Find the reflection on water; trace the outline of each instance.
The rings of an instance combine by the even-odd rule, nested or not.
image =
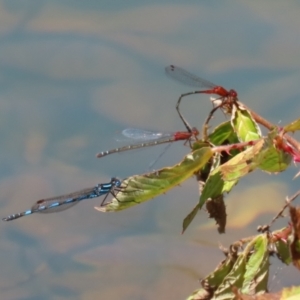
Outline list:
[[[293,27],[299,29],[298,19],[282,15],[281,8],[272,7],[272,18],[267,18],[271,8],[260,3],[225,7],[220,3],[213,7],[209,4],[177,5],[170,2],[122,1],[73,1],[71,6],[68,1],[3,1],[0,5],[0,133],[1,139],[0,176],[1,217],[26,209],[37,200],[74,191],[109,180],[112,176],[123,177],[144,172],[160,151],[153,149],[113,156],[97,160],[95,153],[117,146],[112,139],[116,132],[128,127],[147,128],[160,131],[176,131],[185,130],[175,111],[175,104],[179,95],[189,89],[170,82],[164,75],[164,66],[174,63],[213,81],[236,89],[246,103],[249,98],[257,110],[273,102],[266,113],[277,115],[278,92],[291,102],[298,88],[299,76],[294,70],[299,57]],[[0,288],[2,299],[111,299],[183,299],[199,286],[198,279],[211,271],[223,257],[217,247],[219,240],[226,245],[243,236],[254,234],[260,200],[251,196],[259,191],[240,186],[227,199],[229,217],[227,235],[219,236],[214,225],[202,211],[184,235],[180,235],[182,220],[194,206],[198,198],[196,182],[192,178],[166,195],[125,211],[102,214],[92,208],[100,203],[97,199],[86,201],[64,212],[46,215],[37,214],[7,223],[1,222]],[[287,175],[274,183],[273,178],[257,173],[248,183],[260,181],[259,192],[265,200],[262,210],[272,215],[287,192]],[[200,126],[211,106],[206,96],[187,98],[181,106],[191,125]],[[174,164],[181,160],[188,148],[176,143],[159,162],[158,167]],[[293,64],[293,75],[289,77],[289,85],[284,84],[284,75]],[[261,80],[263,76],[269,79],[274,95]],[[299,101],[294,101],[293,111],[289,115],[290,120],[296,112]],[[282,56],[282,45],[290,49],[289,55]],[[250,204],[246,213],[240,200]],[[286,10],[297,11],[287,5]],[[283,274],[286,281],[289,274]]]

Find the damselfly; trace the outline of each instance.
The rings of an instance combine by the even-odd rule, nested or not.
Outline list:
[[[20,213],[10,215],[1,220],[8,221],[15,220],[15,219],[35,213],[49,213],[62,211],[67,209],[73,206],[81,201],[86,199],[90,199],[98,197],[102,195],[107,195],[102,202],[101,205],[102,206],[106,199],[106,198],[110,192],[114,197],[114,190],[119,188],[121,185],[121,181],[118,179],[113,177],[109,183],[98,184],[94,187],[88,188],[72,193],[60,196],[43,199],[39,200],[33,205],[31,209]]]
[[[169,143],[182,140],[189,140],[193,138],[195,139],[199,133],[196,128],[192,128],[191,132],[183,132],[179,131],[174,133],[161,132],[149,131],[133,128],[128,128],[122,131],[122,133],[125,136],[133,140],[138,141],[143,141],[143,143],[136,144],[132,144],[127,146],[117,148],[101,152],[96,155],[96,157],[100,158],[104,156],[116,153],[139,148],[153,146],[166,143]]]
[[[202,88],[206,88],[205,90],[195,91],[186,93],[181,95],[178,100],[176,105],[176,109],[181,119],[185,125],[188,131],[191,132],[192,130],[190,126],[184,118],[179,110],[179,106],[182,98],[189,95],[202,93],[205,94],[215,94],[221,97],[217,98],[222,101],[217,107],[222,107],[225,103],[223,102],[233,102],[237,101],[238,96],[236,91],[232,89],[227,90],[221,86],[218,86],[210,82],[190,73],[183,69],[173,65],[171,65],[165,68],[166,74],[173,79],[177,80],[184,84],[191,86]]]

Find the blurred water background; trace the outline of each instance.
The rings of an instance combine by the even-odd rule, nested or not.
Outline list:
[[[56,1],[40,0],[0,0],[0,204],[2,217],[28,209],[38,199],[67,193],[108,181],[111,176],[125,177],[146,172],[150,163],[162,152],[163,146],[96,159],[97,152],[124,145],[113,138],[123,129],[129,127],[167,131],[185,130],[175,111],[176,101],[181,93],[193,90],[170,80],[164,75],[164,67],[172,63],[224,87],[236,89],[242,101],[276,124],[284,124],[299,117],[300,47],[299,43],[300,5],[298,1],[281,2],[277,1],[252,2],[246,1],[131,1],[65,0]],[[164,195],[146,203],[118,213],[100,213],[93,209],[101,200],[90,200],[58,214],[35,214],[9,223],[1,222],[0,266],[0,299],[183,299],[199,286],[198,279],[212,271],[223,257],[217,246],[220,241],[226,246],[239,238],[254,234],[256,226],[270,220],[282,204],[286,195],[292,195],[299,187],[298,180],[292,181],[293,176],[300,170],[292,166],[286,173],[275,176],[257,172],[242,180],[227,198],[228,222],[226,235],[219,235],[213,221],[209,220],[204,212],[200,212],[185,234],[180,235],[182,220],[196,204],[198,197],[198,187],[194,177]],[[207,95],[184,98],[181,108],[191,125],[200,128],[211,106]],[[154,167],[158,168],[178,163],[189,150],[180,142],[171,147]],[[291,268],[281,268],[277,276],[270,284],[274,291],[282,286],[299,283]],[[224,116],[219,113],[217,121],[224,120]]]

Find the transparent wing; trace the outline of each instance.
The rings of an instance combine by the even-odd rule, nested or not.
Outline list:
[[[171,65],[165,68],[165,70],[166,74],[171,78],[176,80],[184,84],[195,87],[204,88],[208,88],[212,89],[216,87],[216,85],[195,75],[194,75],[183,69],[179,67],[173,66],[175,65]]]
[[[163,138],[167,138],[173,136],[173,134],[164,132],[157,132],[139,129],[133,128],[128,128],[124,130],[123,129],[122,134],[126,137],[135,140],[141,141],[145,141],[158,140]]]

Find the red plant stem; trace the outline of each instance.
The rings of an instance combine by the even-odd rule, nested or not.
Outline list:
[[[258,114],[249,108],[244,104],[239,101],[240,104],[247,110],[248,110],[256,122],[262,125],[267,128],[267,129],[272,130],[277,127],[277,126],[268,121]],[[285,139],[299,151],[300,151],[300,143],[295,139],[289,135],[285,133],[284,137]]]
[[[262,139],[258,139],[256,140],[245,142],[238,143],[227,145],[216,146],[211,149],[216,152],[220,152],[224,151],[228,153],[230,153],[229,151],[236,149],[241,149],[248,146],[252,146],[256,144],[257,142],[261,140]]]

